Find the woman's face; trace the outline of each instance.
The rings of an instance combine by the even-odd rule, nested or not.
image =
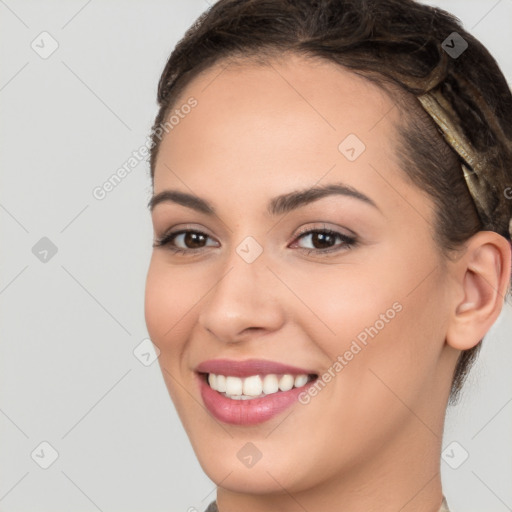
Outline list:
[[[225,488],[246,493],[295,492],[341,478],[346,470],[377,468],[382,475],[399,459],[407,472],[407,459],[437,444],[457,352],[444,343],[448,316],[450,263],[444,262],[432,239],[433,211],[429,197],[407,181],[395,158],[395,123],[400,117],[391,99],[375,85],[333,64],[296,56],[267,66],[218,64],[190,82],[176,106],[171,128],[162,141],[155,169],[152,217],[156,239],[167,238],[167,244],[154,248],[147,278],[145,313],[149,334],[161,352],[159,359],[166,385],[200,462],[208,476]],[[287,199],[289,195],[333,186],[331,193]],[[240,392],[259,394],[269,392],[261,398],[236,399]],[[220,374],[212,383],[222,391],[209,388],[206,372]],[[305,384],[301,374],[318,376]],[[248,359],[268,362],[243,365]],[[182,201],[188,194],[198,199]]]

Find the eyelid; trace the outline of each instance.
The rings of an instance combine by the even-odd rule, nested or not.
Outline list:
[[[179,225],[171,228],[167,230],[160,236],[156,236],[152,247],[164,247],[167,245],[169,245],[171,240],[174,241],[177,237],[190,232],[203,235],[212,240],[215,240],[218,244],[218,241],[212,235],[202,228],[198,228],[194,226],[190,225],[181,226]],[[199,252],[204,248],[187,249],[175,248],[177,252],[181,251],[190,253]]]
[[[191,231],[204,234],[210,238],[215,238],[208,230],[203,227],[199,227],[198,225],[192,224],[188,224],[177,224],[165,230],[159,238],[161,239],[166,237],[171,234],[177,234],[188,231]]]
[[[347,228],[343,228],[339,226],[332,227],[326,223],[312,223],[315,225],[302,228],[295,234],[293,240],[304,234],[308,233],[312,231],[330,231],[338,233],[343,236],[350,238],[356,238],[359,236],[355,232]],[[348,231],[343,233],[343,230]],[[318,224],[322,224],[319,227]]]
[[[317,233],[322,233],[333,236],[339,240],[341,240],[341,244],[336,244],[331,247],[320,249],[313,248],[297,247],[299,251],[305,254],[314,254],[321,257],[330,255],[331,253],[336,254],[347,251],[359,245],[359,237],[351,230],[347,230],[351,233],[350,235],[343,233],[341,227],[332,228],[328,227],[324,222],[321,227],[317,226],[310,226],[302,228],[294,236],[287,246],[292,243],[292,247],[296,246],[303,237]],[[179,226],[171,228],[163,235],[155,240],[153,244],[153,248],[160,247],[167,248],[176,255],[192,256],[196,254],[200,254],[211,245],[207,245],[197,248],[183,248],[173,245],[174,241],[177,237],[191,232],[197,234],[202,235],[209,239],[219,243],[216,239],[204,230],[188,225],[187,227]]]

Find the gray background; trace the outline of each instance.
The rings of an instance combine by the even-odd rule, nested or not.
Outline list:
[[[142,162],[102,200],[95,199],[91,191],[106,181],[145,142],[156,111],[156,86],[167,56],[184,31],[209,4],[204,0],[170,1],[48,1],[0,0],[0,39],[1,164],[0,215],[2,234],[0,304],[2,335],[0,349],[0,505],[1,511],[182,511],[203,510],[215,496],[215,485],[203,474],[170,401],[157,362],[146,367],[132,352],[147,336],[143,313],[144,284],[153,235],[146,205],[151,193],[147,162]],[[443,444],[449,457],[442,461],[443,487],[453,512],[504,512],[512,509],[512,381],[511,306],[507,306],[487,337],[459,406],[449,408]],[[512,0],[429,1],[454,13],[492,52],[512,83]],[[39,52],[51,50],[51,42],[39,34],[47,30],[60,46],[45,60],[30,46],[35,39]],[[50,462],[52,453],[42,442],[47,441],[59,454],[48,470],[39,467]],[[58,248],[55,255],[48,251],[46,237]],[[462,461],[466,451],[470,456],[456,469],[451,468]]]

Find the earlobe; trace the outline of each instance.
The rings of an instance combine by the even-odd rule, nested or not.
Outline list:
[[[499,234],[489,231],[480,231],[471,238],[464,254],[455,264],[457,293],[457,298],[453,304],[453,314],[450,320],[446,340],[449,345],[459,350],[469,350],[479,343],[494,323],[501,312],[510,281],[511,269],[511,246],[509,241]]]

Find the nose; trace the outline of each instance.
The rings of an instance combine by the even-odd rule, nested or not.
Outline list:
[[[225,267],[211,290],[201,302],[201,308],[198,318],[198,323],[206,330],[217,339],[226,343],[240,342],[257,333],[261,334],[277,330],[281,327],[285,319],[282,300],[279,296],[279,291],[283,286],[270,269],[266,266],[266,262],[262,255],[251,263],[247,263],[234,252],[233,256]]]

